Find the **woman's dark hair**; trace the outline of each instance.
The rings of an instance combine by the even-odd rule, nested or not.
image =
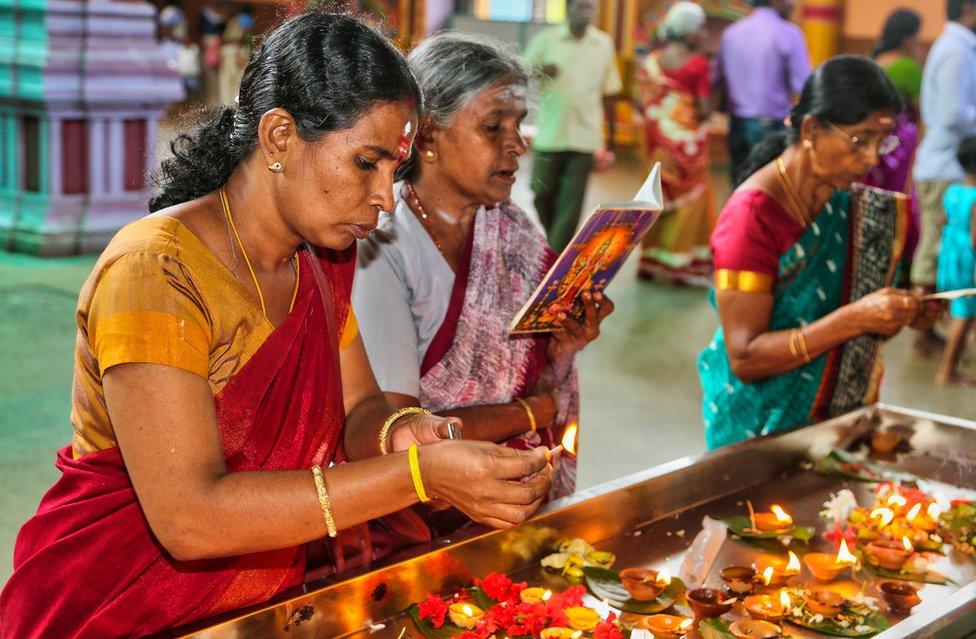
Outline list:
[[[976,175],[976,136],[968,136],[962,140],[957,153],[957,158],[966,173],[970,175]]]
[[[901,48],[906,40],[917,35],[921,28],[921,18],[917,12],[907,9],[898,9],[891,14],[886,22],[881,36],[871,53],[871,57],[876,57],[884,53]]]
[[[799,141],[804,118],[809,115],[826,124],[850,125],[862,122],[875,112],[884,110],[899,113],[903,108],[903,100],[883,69],[870,58],[853,55],[839,55],[828,60],[817,67],[804,86],[799,101],[792,110],[786,129],[771,134],[753,149],[746,164],[740,183],[781,154],[785,149]]]
[[[243,74],[237,107],[222,106],[193,132],[179,135],[170,145],[172,156],[164,160],[154,178],[159,191],[150,201],[149,210],[154,211],[200,197],[222,186],[237,166],[256,149],[259,121],[266,112],[275,108],[286,109],[295,119],[298,134],[307,141],[318,140],[323,134],[348,128],[377,103],[407,101],[422,109],[422,99],[419,87],[403,56],[378,32],[351,17],[321,10],[313,10],[283,23],[267,35],[253,54]]]

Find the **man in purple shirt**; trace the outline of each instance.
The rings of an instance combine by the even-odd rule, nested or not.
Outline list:
[[[797,0],[751,0],[755,9],[752,14],[727,28],[723,34],[715,70],[715,90],[725,92],[731,117],[729,141],[733,184],[741,182],[743,168],[753,147],[770,133],[784,127],[784,122],[811,71],[806,43],[801,28],[789,21]]]

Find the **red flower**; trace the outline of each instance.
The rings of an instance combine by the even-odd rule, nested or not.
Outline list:
[[[493,634],[500,629],[504,629],[516,623],[516,606],[505,603],[492,606],[486,613],[483,622],[484,628]]]
[[[600,623],[593,629],[593,639],[623,639],[623,636],[619,628],[615,622],[616,617],[614,613],[610,613],[606,621]]]
[[[506,628],[506,632],[509,637],[538,636],[545,627],[549,617],[546,606],[542,604],[532,604],[520,603],[514,606],[515,622]]]
[[[951,506],[969,505],[971,504],[976,503],[970,500],[966,499],[955,499],[950,501]]]
[[[425,601],[418,604],[419,614],[419,619],[429,619],[435,628],[441,628],[444,624],[446,615],[448,611],[448,605],[441,599],[435,595],[427,593]]]
[[[823,537],[834,544],[834,546],[839,548],[842,539],[846,539],[850,543],[856,543],[856,532],[851,528],[843,529],[839,523],[835,523],[834,528],[823,533]]]
[[[517,600],[520,592],[528,586],[526,582],[514,583],[507,575],[496,573],[491,573],[482,580],[475,579],[475,585],[483,590],[488,597],[499,602],[503,602]]]
[[[579,584],[552,596],[548,603],[549,610],[557,610],[561,611],[571,607],[583,605],[583,598],[586,593],[586,588]]]

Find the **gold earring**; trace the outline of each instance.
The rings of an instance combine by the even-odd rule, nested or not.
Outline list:
[[[809,149],[813,148],[813,142],[809,139],[805,139],[804,138],[803,143],[804,148]]]
[[[429,158],[433,158],[434,156],[434,152],[430,150],[426,151],[426,156]]]
[[[275,173],[279,173],[283,167],[281,161],[276,161],[268,165],[269,170]]]

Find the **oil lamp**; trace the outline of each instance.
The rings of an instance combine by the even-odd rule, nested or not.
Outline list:
[[[826,553],[807,553],[804,557],[803,561],[816,579],[823,581],[832,581],[837,578],[842,571],[857,564],[857,559],[848,549],[846,540],[842,540],[839,551],[836,556]]]
[[[638,625],[651,632],[655,639],[678,639],[692,630],[694,623],[692,619],[676,615],[656,614],[644,618]]]
[[[481,621],[485,614],[483,610],[475,605],[463,602],[460,602],[449,605],[448,615],[452,623],[464,629],[472,629]]]

